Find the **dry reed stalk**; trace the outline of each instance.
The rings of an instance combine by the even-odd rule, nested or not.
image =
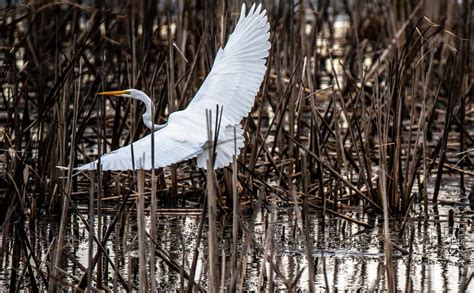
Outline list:
[[[184,291],[185,285],[185,275],[184,277],[186,261],[187,256],[186,249],[185,241],[183,235],[181,234],[179,238],[180,238],[181,246],[181,252],[182,256],[180,268],[180,285],[181,291]]]
[[[153,134],[151,137],[151,158],[152,162],[151,179],[151,199],[150,222],[150,237],[153,239],[157,239],[157,182],[155,172],[155,137]],[[157,291],[156,272],[156,257],[154,244],[152,241],[150,252],[150,280],[151,284],[150,289],[153,293]],[[152,123],[151,133],[155,133],[154,123]],[[154,108],[152,108],[151,117],[155,117]]]
[[[395,292],[395,278],[392,257],[392,249],[389,226],[389,214],[387,188],[387,178],[388,174],[386,173],[388,169],[387,162],[388,127],[389,117],[385,108],[388,105],[382,105],[382,97],[378,96],[375,102],[376,108],[375,108],[377,120],[377,127],[379,130],[377,140],[378,138],[380,163],[379,174],[379,190],[382,201],[384,225],[383,231],[384,235],[384,244],[385,264],[387,280],[387,286],[388,292]]]
[[[90,171],[89,173],[91,180],[90,184],[89,201],[89,226],[90,228],[88,238],[88,262],[90,265],[93,261],[94,235],[95,231],[94,227],[95,217],[94,209],[95,209],[94,199],[95,191],[94,193],[95,181],[95,171]],[[87,293],[93,292],[92,291],[93,270],[87,270]]]
[[[413,259],[413,250],[415,230],[414,224],[412,221],[411,225],[411,229],[409,244],[409,254],[406,269],[408,273],[406,274],[407,276],[405,291],[406,292],[413,292],[412,274],[410,273],[411,271],[411,267]]]
[[[152,188],[151,203],[150,218],[151,216],[150,225],[150,237],[155,240],[157,236],[157,219],[156,221],[157,213],[157,203],[156,188],[156,184],[157,184],[155,175],[155,171],[153,168],[151,176]],[[150,288],[152,292],[156,292],[157,288],[156,279],[156,255],[154,245],[154,243],[151,243],[150,256],[150,276],[151,286]]]
[[[68,198],[72,191],[72,174],[75,154],[75,150],[70,150],[70,154],[68,171],[68,175],[66,185],[66,194],[62,198],[62,204],[59,233],[58,237],[57,246],[55,252],[54,261],[52,267],[51,276],[53,281],[48,288],[48,292],[53,292],[57,289],[55,279],[59,279],[56,268],[61,268],[61,263],[63,250],[66,236],[69,205],[69,198]],[[73,106],[73,110],[72,129],[75,130],[76,128],[78,113],[78,89],[74,97]],[[74,145],[76,140],[76,132],[72,130],[71,135],[71,144]],[[78,79],[77,84],[81,85],[80,84],[80,79]],[[81,65],[78,70],[81,71]],[[77,90],[79,87],[77,85]],[[65,136],[63,139],[65,140]]]
[[[462,62],[460,71],[465,74],[462,74],[463,78],[460,84],[462,92],[467,92],[468,84],[474,70],[469,65],[472,61],[472,57],[471,50],[472,42],[463,42],[462,46],[464,47],[461,53]],[[461,111],[459,119],[460,125],[459,148],[460,160],[459,164],[462,171],[463,170],[467,160],[461,154],[465,152],[466,135],[464,130],[464,126],[466,122],[467,100],[467,95],[463,95],[460,104],[460,111]],[[464,1],[463,6],[463,12],[462,14],[464,26],[462,30],[462,35],[464,40],[470,40],[472,31],[472,13],[473,3],[468,1]],[[463,172],[460,173],[460,183],[461,191],[465,194],[465,177]]]
[[[25,276],[25,275],[28,270],[28,279],[30,283],[31,289],[34,292],[39,292],[38,287],[33,270],[33,266],[31,264],[30,259],[32,258],[36,265],[38,264],[37,259],[32,255],[33,251],[32,251],[30,242],[23,226],[23,223],[19,222],[15,224],[20,236],[21,239],[22,237],[24,244],[22,245],[24,258],[21,260],[24,265],[19,281],[16,283],[21,284]]]
[[[238,255],[238,249],[239,227],[239,201],[237,183],[238,185],[238,176],[237,153],[236,130],[234,127],[234,153],[232,165],[232,197],[233,201],[232,210],[232,242],[231,265],[231,274],[230,285],[229,287],[231,292],[235,291],[236,285],[239,278],[239,272],[237,263]]]
[[[127,272],[128,280],[127,287],[130,288],[132,287],[134,279],[133,276],[134,276],[133,267],[133,262],[131,256],[131,250],[132,249],[128,248],[126,250],[126,254],[127,262],[126,260],[127,266]],[[131,229],[131,225],[127,225],[125,229],[125,233],[126,231]],[[125,247],[129,246],[127,245],[129,244],[125,243]],[[128,235],[129,235],[129,233],[125,234]],[[132,231],[127,231],[130,232]]]
[[[101,241],[99,241],[95,238],[97,244],[99,248],[103,248],[106,244],[115,228],[118,221],[122,216],[127,202],[131,194],[136,182],[132,182],[129,186],[128,192],[126,193],[122,202],[114,216],[114,217],[110,222],[108,227]],[[80,282],[77,286],[78,289],[85,290],[87,283],[87,277],[90,272],[93,271],[96,264],[104,251],[103,249],[99,249],[96,253],[91,263],[89,263],[86,273],[80,278]],[[127,284],[121,274],[116,271],[120,281],[123,286],[128,290],[131,288],[135,288],[135,286]],[[87,228],[87,221],[82,220],[84,224]],[[88,227],[89,231],[92,229]],[[77,214],[80,216],[80,213]]]
[[[413,194],[416,177],[427,220],[429,188],[444,181],[447,167],[454,166],[453,155],[459,163],[461,189],[468,182],[469,154],[462,154],[472,141],[469,131],[470,80],[472,75],[470,29],[472,1],[461,1],[431,17],[425,10],[426,4],[404,5],[399,16],[392,5],[356,3],[336,5],[326,2],[316,7],[310,0],[297,4],[291,3],[266,4],[271,25],[272,50],[268,63],[269,68],[252,114],[243,124],[250,140],[238,161],[243,171],[237,178],[244,189],[238,200],[243,206],[252,208],[255,191],[262,186],[275,195],[278,204],[292,204],[290,190],[296,192],[298,203],[319,209],[363,226],[371,225],[346,216],[340,206],[373,207],[382,215],[382,196],[387,194],[390,215],[402,210],[415,202]],[[193,6],[180,3],[157,4],[143,1],[117,5],[110,10],[98,2],[93,5],[70,3],[30,3],[22,6],[13,0],[11,7],[1,11],[0,29],[6,36],[0,41],[6,69],[0,78],[6,89],[0,93],[0,123],[6,122],[5,132],[12,141],[0,141],[0,149],[12,149],[16,154],[6,159],[7,187],[5,204],[0,207],[3,241],[12,233],[20,233],[13,223],[19,218],[21,207],[31,207],[31,221],[44,205],[48,212],[58,210],[59,173],[54,167],[59,162],[66,164],[70,149],[75,151],[72,161],[90,161],[100,139],[99,152],[116,148],[141,136],[144,127],[134,119],[141,113],[141,108],[118,99],[107,104],[107,114],[97,116],[95,93],[101,88],[141,88],[157,97],[157,121],[172,110],[183,109],[199,86],[209,69],[217,47],[222,45],[236,18],[230,11],[238,11],[239,3],[217,3],[207,0]],[[157,171],[160,182],[155,190],[183,191],[187,200],[196,201],[206,180],[192,172],[190,180],[178,170],[194,163],[187,162],[179,165],[171,178],[171,186],[166,188],[164,172]],[[84,276],[95,274],[106,286],[107,253],[100,248],[77,286],[84,289]],[[380,130],[386,140],[385,190],[380,189],[375,169],[381,167],[379,145],[374,139]],[[384,116],[390,130],[381,130],[376,126],[375,99],[388,104]],[[72,180],[72,190],[81,190],[73,199],[79,201],[88,194],[82,176]],[[334,25],[342,14],[351,20],[346,34],[339,34]],[[105,234],[98,233],[99,242],[105,245],[108,231],[121,230],[114,217]],[[307,57],[306,78],[302,81],[296,73],[303,56]],[[14,285],[26,281],[27,267],[19,271]],[[78,102],[78,122],[74,130],[69,123]],[[103,212],[114,209],[112,197],[106,201],[102,198]],[[314,90],[336,83],[333,94]],[[116,193],[129,188],[120,180],[116,180]],[[297,143],[316,153],[324,165],[303,149]],[[380,20],[375,12],[381,12],[388,16],[386,20]],[[110,183],[104,173],[104,195]],[[214,179],[219,189],[223,183],[218,174]],[[76,132],[76,144],[69,140],[72,131]],[[437,170],[437,179],[430,182],[431,174]],[[28,171],[28,181],[22,178],[24,169]],[[78,60],[83,63],[84,70],[78,70]],[[118,208],[119,219],[127,216]],[[291,289],[293,280],[285,283]],[[23,240],[21,252],[28,241]],[[126,206],[129,195],[123,197]],[[316,171],[319,164],[324,172]],[[72,96],[81,97],[77,103]],[[449,123],[449,131],[442,130]],[[276,273],[272,267],[270,278]],[[317,193],[323,188],[324,196]]]
[[[238,288],[238,292],[243,292],[244,281],[246,277],[246,272],[248,257],[248,250],[253,238],[256,218],[258,213],[260,212],[261,205],[261,201],[264,197],[265,192],[265,188],[261,188],[259,196],[259,199],[257,199],[252,216],[248,223],[248,227],[247,230],[241,222],[241,226],[245,232],[245,239],[244,243],[242,247],[240,256],[237,262],[238,264],[238,270],[240,275],[240,279]]]
[[[221,259],[221,271],[220,282],[219,291],[220,293],[224,293],[225,291],[226,285],[225,287],[226,275],[226,255],[225,250],[223,247],[221,253],[222,254]]]
[[[164,261],[169,268],[174,271],[181,274],[187,280],[189,285],[196,287],[196,289],[202,292],[207,292],[207,290],[200,285],[199,282],[194,280],[189,273],[184,270],[183,266],[178,264],[171,255],[168,254],[155,240],[150,238],[151,241],[154,242],[156,249],[157,256]]]
[[[117,275],[119,280],[124,287],[127,288],[125,280],[120,273],[117,266],[115,266],[105,247],[106,240],[100,241],[95,234],[92,227],[90,226],[88,221],[84,217],[79,210],[77,206],[67,193],[64,193],[70,203],[73,213],[75,213],[81,221],[85,227],[87,231],[93,238],[97,245],[98,251],[96,256],[92,261],[92,265],[88,268],[93,268],[91,270],[84,268],[85,273],[83,275],[81,279],[77,278],[80,282],[79,286],[86,286],[87,278],[88,275],[93,273],[93,270],[99,258],[99,255],[103,255],[114,271]],[[110,235],[105,234],[108,238]],[[67,256],[67,252],[63,252],[66,254]]]
[[[268,262],[269,254],[272,254],[273,250],[273,241],[274,225],[276,214],[276,210],[273,204],[270,209],[266,214],[266,222],[268,222],[268,216],[270,213],[270,220],[267,227],[266,231],[265,244],[263,251],[263,256],[261,264],[258,283],[257,288],[257,292],[264,292],[266,287],[264,283],[264,279],[268,279],[269,284],[268,288],[271,288],[272,276],[272,271],[267,272],[267,266]]]
[[[98,163],[99,167],[97,177],[98,175],[97,184],[97,212],[96,216],[97,226],[97,233],[93,232],[96,226],[90,226],[90,232],[92,232],[94,236],[98,238],[100,244],[100,240],[102,237],[102,197],[104,191],[103,184],[103,173],[101,169],[101,161],[100,154],[107,152],[105,136],[106,130],[105,119],[106,115],[105,106],[105,99],[100,99],[97,104],[98,108],[98,113],[97,128],[104,139],[104,141],[99,134],[98,144],[99,156]],[[103,258],[99,257],[97,264],[96,281],[96,288],[103,288],[102,282],[103,265]]]
[[[208,216],[208,238],[209,280],[209,292],[218,292],[219,284],[219,275],[217,262],[218,260],[217,231],[217,214],[216,197],[214,165],[215,151],[215,146],[217,143],[217,138],[219,129],[217,125],[219,118],[219,108],[217,108],[216,117],[216,126],[213,133],[212,113],[210,110],[206,110],[206,121],[208,140],[208,151],[207,174],[207,194]]]
[[[147,263],[146,259],[147,251],[146,244],[145,213],[145,208],[144,185],[145,183],[144,170],[140,168],[137,172],[137,183],[139,196],[138,197],[136,205],[137,205],[137,226],[138,234],[139,252],[138,250],[139,258],[139,282],[140,290],[147,292],[149,287],[147,277]]]
[[[189,293],[193,292],[193,288],[194,284],[196,269],[198,261],[199,255],[199,248],[202,237],[205,219],[205,217],[207,210],[207,205],[204,205],[201,212],[199,225],[196,238],[196,244],[193,251],[193,258],[191,266],[190,275],[188,279],[190,281],[188,284],[187,293]]]
[[[309,150],[292,138],[288,137],[291,141],[297,145],[302,149],[308,154],[313,157],[316,161],[326,168],[333,176],[337,178],[341,181],[350,189],[363,198],[375,208],[378,210],[382,210],[381,209],[378,204],[377,204],[372,200],[369,198],[345,178],[337,172],[323,160],[318,156]]]
[[[355,129],[358,125],[354,125],[349,122],[347,131],[354,147],[355,151],[359,164],[365,163],[367,165],[365,158],[366,157],[362,155],[366,152],[360,148],[364,146],[362,145],[360,146],[356,138]],[[345,118],[350,122],[353,118],[354,114],[350,115],[346,103],[343,99],[342,95],[335,92],[335,88],[333,88],[333,93],[337,99],[339,97],[341,109],[340,114],[343,114]],[[359,175],[363,182],[368,188],[368,198],[373,198],[372,190],[370,189],[371,185],[370,181],[368,177],[368,172],[367,170],[371,167],[368,167],[366,171],[363,167],[359,169]],[[329,58],[331,66],[331,69],[335,77],[335,85],[337,90],[341,92],[341,85],[337,74],[335,69],[334,62],[331,51],[329,51]],[[340,115],[335,115],[336,118]],[[326,43],[327,47],[329,45]],[[315,154],[319,157],[317,153]]]
[[[316,287],[315,274],[314,260],[313,253],[313,240],[310,233],[311,229],[310,222],[310,216],[309,218],[310,213],[308,207],[308,198],[305,196],[303,200],[303,207],[302,214],[303,226],[304,244],[305,254],[307,262],[308,273],[309,277],[309,292],[315,292]],[[303,159],[303,164],[302,166],[303,170],[306,170],[306,160]]]

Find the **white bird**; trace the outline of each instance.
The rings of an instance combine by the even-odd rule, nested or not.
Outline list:
[[[132,89],[98,93],[102,95],[113,95],[136,99],[145,103],[146,110],[143,116],[144,125],[156,131],[133,143],[133,165],[131,145],[125,146],[100,157],[101,170],[124,170],[143,169],[148,170],[152,168],[152,134],[154,138],[154,168],[163,167],[196,157],[198,167],[207,169],[208,152],[207,147],[208,139],[206,121],[206,110],[215,111],[217,105],[223,109],[216,149],[216,156],[214,164],[215,169],[229,165],[235,152],[234,129],[236,129],[236,138],[238,153],[244,145],[243,131],[240,124],[242,118],[250,112],[266,71],[266,60],[268,56],[270,47],[269,36],[269,25],[266,14],[261,5],[251,7],[249,13],[245,15],[245,4],[243,4],[238,22],[225,47],[219,49],[212,68],[202,85],[186,109],[171,113],[166,124],[160,125],[154,124],[152,119],[153,107],[152,100],[140,90]],[[77,168],[77,170],[94,170],[98,168],[98,160],[92,162]]]

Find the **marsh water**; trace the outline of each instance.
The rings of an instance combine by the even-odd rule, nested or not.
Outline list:
[[[401,217],[393,217],[391,221],[391,240],[407,251],[393,251],[397,289],[404,291],[407,287],[407,282],[411,282],[414,291],[474,291],[474,283],[470,278],[474,263],[473,213],[466,197],[461,195],[453,185],[445,185],[438,205],[429,204],[429,218],[417,217],[408,218],[405,227],[404,237],[399,236]],[[314,242],[313,251],[316,284],[318,291],[327,288],[336,290],[357,289],[386,289],[383,242],[382,218],[351,208],[340,212],[374,227],[368,228],[328,215],[323,229],[320,211],[309,214],[310,234]],[[298,280],[298,289],[308,289],[308,274],[304,249],[293,207],[282,206],[271,209],[261,208],[257,211],[249,211],[243,219],[243,224],[255,219],[253,241],[248,250],[247,275],[243,289],[251,291],[257,290],[260,282],[267,282],[272,272],[270,265],[262,258],[262,250],[270,236],[272,241],[272,255],[274,263],[287,279],[291,280],[301,272],[301,276]],[[196,209],[160,210],[158,217],[158,245],[187,270],[191,265],[200,219],[200,212]],[[107,246],[111,258],[118,268],[121,275],[132,284],[138,285],[137,256],[138,244],[134,212],[126,218],[125,232],[113,234]],[[78,264],[66,259],[67,283],[74,283],[83,273],[82,267],[88,267],[88,235],[87,230],[77,215],[72,214],[66,250]],[[30,241],[37,258],[42,260],[41,270],[47,270],[45,263],[51,250],[51,244],[58,231],[57,217],[39,217],[35,223],[28,223],[31,237]],[[161,291],[180,290],[182,282],[179,272],[171,270],[167,264],[158,257],[156,279]],[[8,290],[12,272],[16,273],[17,280],[25,274],[25,267],[21,263],[12,271],[13,249],[13,239],[7,242],[7,257],[3,259],[0,271],[0,291]],[[219,261],[230,262],[230,251],[232,240],[231,220],[222,215],[220,220],[224,228],[219,232],[222,255]],[[195,279],[205,281],[207,272],[205,268],[207,250],[205,238],[201,246]],[[117,286],[117,276],[110,267],[105,266],[103,280],[111,288]],[[275,289],[286,289],[281,279],[274,275]],[[102,222],[105,227],[113,216],[112,212],[102,215]],[[421,203],[416,203],[412,214],[421,214]],[[28,289],[28,280],[24,278],[22,289]],[[448,219],[451,212],[453,221]],[[85,210],[88,206],[79,206]]]

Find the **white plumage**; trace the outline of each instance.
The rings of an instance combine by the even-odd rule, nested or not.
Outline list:
[[[270,48],[269,35],[269,26],[265,10],[262,11],[261,3],[257,8],[254,3],[246,16],[244,4],[238,22],[225,47],[220,49],[217,54],[212,68],[202,85],[186,109],[169,114],[167,125],[154,125],[155,132],[133,143],[134,164],[132,164],[132,150],[131,144],[101,156],[102,170],[122,170],[143,169],[148,170],[152,168],[152,151],[151,136],[154,134],[155,168],[162,167],[196,157],[198,167],[207,169],[208,152],[207,145],[206,110],[212,110],[214,114],[218,104],[223,109],[221,124],[216,151],[216,159],[213,168],[221,168],[229,165],[235,152],[234,133],[235,128],[237,147],[237,153],[244,145],[244,138],[240,123],[243,117],[249,113],[252,107],[266,70],[266,60]],[[143,116],[144,123],[150,128],[152,123],[151,119],[152,106],[151,99],[141,91],[130,89],[131,90],[101,93],[105,95],[119,95],[140,100],[145,103],[147,110]],[[81,170],[90,170],[97,169],[97,160],[76,169]]]

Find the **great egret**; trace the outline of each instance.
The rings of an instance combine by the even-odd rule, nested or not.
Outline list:
[[[246,16],[245,4],[241,7],[241,12],[238,22],[225,47],[219,49],[212,68],[201,87],[185,110],[170,113],[167,123],[163,125],[153,125],[152,117],[153,107],[152,100],[140,90],[132,89],[98,93],[102,95],[113,95],[136,99],[145,103],[147,109],[143,115],[144,124],[155,132],[133,143],[134,165],[132,159],[131,144],[101,156],[100,160],[102,170],[122,170],[143,169],[148,170],[152,168],[151,149],[151,137],[154,136],[154,168],[164,167],[174,163],[197,157],[197,167],[207,169],[208,152],[206,149],[208,140],[206,122],[206,109],[216,110],[216,105],[223,109],[216,149],[214,168],[221,168],[229,165],[234,154],[234,128],[236,132],[236,138],[238,150],[244,146],[243,131],[240,124],[243,117],[247,115],[254,103],[254,99],[262,82],[266,69],[266,60],[270,48],[269,35],[269,26],[266,14],[261,5],[253,5]],[[80,170],[94,170],[98,168],[98,160],[76,168]]]

